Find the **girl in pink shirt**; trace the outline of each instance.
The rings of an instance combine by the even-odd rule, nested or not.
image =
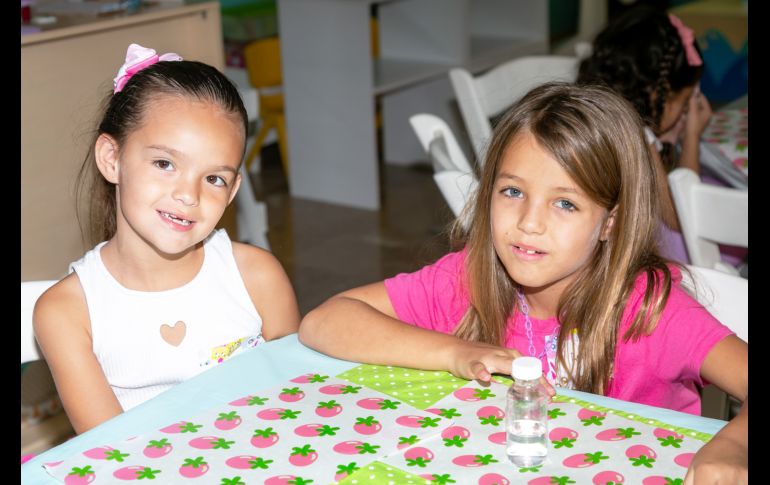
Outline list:
[[[492,373],[509,373],[513,357],[529,355],[541,358],[546,375],[553,383],[597,394],[695,413],[701,408],[696,387],[709,381],[744,402],[741,412],[696,454],[684,483],[707,478],[722,483],[740,483],[747,475],[747,344],[713,318],[679,286],[680,268],[660,257],[655,237],[661,198],[656,189],[657,168],[645,143],[642,121],[629,104],[606,88],[550,83],[532,90],[498,122],[491,140],[476,193],[452,230],[455,252],[418,271],[343,292],[309,313],[301,323],[299,337],[306,345],[339,358],[382,365],[446,370],[459,377],[489,381]]]

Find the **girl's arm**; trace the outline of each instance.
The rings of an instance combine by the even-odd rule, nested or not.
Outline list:
[[[650,149],[653,160],[656,165],[656,174],[658,191],[661,198],[661,217],[664,223],[670,228],[677,231],[681,231],[672,196],[671,195],[668,183],[667,174],[659,154],[657,150],[651,144]]]
[[[34,309],[33,324],[37,340],[54,379],[62,404],[75,431],[80,434],[123,412],[122,408],[109,385],[98,361],[92,350],[92,341],[90,329],[90,322],[86,301],[76,274],[74,272],[52,287],[39,298]]]
[[[262,336],[269,341],[296,332],[299,326],[300,316],[294,291],[287,275],[278,260],[269,252],[247,244],[232,242],[233,252],[238,267],[248,292],[262,320]]]
[[[689,168],[697,174],[700,174],[699,150],[699,145],[702,134],[709,122],[712,112],[710,105],[706,97],[701,94],[699,88],[696,87],[688,101],[688,109],[685,115],[685,122],[682,137],[682,151],[677,165],[680,167]]]
[[[445,370],[461,378],[489,381],[492,373],[510,374],[512,359],[520,355],[517,351],[487,344],[464,341],[454,336],[413,326],[398,320],[383,282],[378,282],[343,292],[331,298],[307,314],[300,325],[299,338],[302,343],[323,353],[346,360],[382,365],[389,365],[430,370]]]
[[[735,336],[730,336],[717,343],[708,354],[701,368],[701,376],[743,403],[740,412],[705,445],[699,450],[692,461],[685,478],[685,485],[721,483],[739,484],[748,483],[748,473],[748,345]]]

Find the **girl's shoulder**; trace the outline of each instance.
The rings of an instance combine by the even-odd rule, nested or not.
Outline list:
[[[667,321],[673,318],[680,319],[686,314],[686,319],[693,321],[709,320],[713,318],[683,284],[683,277],[682,270],[678,265],[670,263],[666,265],[670,275],[670,290],[664,306],[661,312],[659,321]],[[643,271],[635,279],[633,288],[627,300],[623,321],[625,326],[629,325],[632,318],[641,308],[650,280],[654,285],[654,296],[658,296],[664,289],[664,271],[657,269],[650,273]],[[651,273],[654,278],[649,278]]]
[[[35,305],[33,316],[33,323],[36,334],[53,328],[66,331],[82,328],[90,333],[89,316],[86,297],[78,277],[77,273],[73,272],[54,284],[39,297]]]

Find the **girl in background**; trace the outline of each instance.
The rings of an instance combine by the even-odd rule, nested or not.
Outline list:
[[[658,169],[657,185],[662,198],[659,240],[663,256],[688,265],[689,260],[668,186],[667,175],[674,168],[685,167],[701,175],[699,146],[702,133],[708,125],[712,112],[709,102],[698,88],[703,71],[703,61],[692,29],[684,25],[680,19],[659,9],[644,6],[627,10],[599,33],[593,44],[592,55],[581,62],[577,84],[602,84],[608,86],[631,103],[643,120],[646,140]],[[724,261],[738,267],[747,256],[747,248],[720,246]],[[709,183],[721,183],[712,178],[706,178]]]

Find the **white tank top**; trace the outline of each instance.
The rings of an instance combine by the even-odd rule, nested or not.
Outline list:
[[[109,273],[100,256],[100,251],[106,242],[100,243],[69,267],[76,272],[85,294],[89,313],[94,352],[114,393],[125,411],[186,380],[240,351],[262,342],[262,321],[250,298],[235,262],[230,241],[225,230],[221,229],[213,232],[204,242],[204,261],[197,275],[187,284],[171,290],[152,292],[137,291],[125,288]]]

